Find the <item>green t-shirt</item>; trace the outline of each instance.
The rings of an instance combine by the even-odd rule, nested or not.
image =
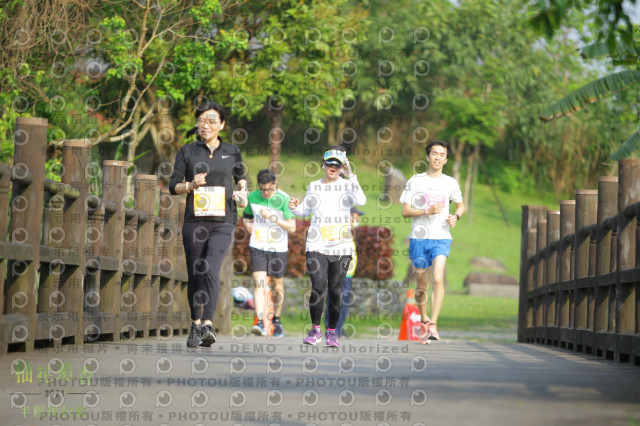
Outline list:
[[[280,226],[276,224],[274,219],[283,220],[287,220],[294,217],[288,206],[290,196],[279,189],[272,197],[266,199],[262,196],[261,191],[257,190],[251,192],[248,196],[248,205],[244,211],[243,217],[253,220],[253,231],[250,239],[249,246],[258,249],[267,251],[284,252],[288,252],[288,233]],[[261,217],[261,210],[267,210],[269,214],[268,218]]]

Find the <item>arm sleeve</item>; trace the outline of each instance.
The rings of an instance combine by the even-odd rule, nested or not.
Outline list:
[[[172,195],[177,195],[175,191],[176,185],[183,182],[186,172],[187,166],[183,147],[178,151],[174,165],[172,174],[170,178],[169,190]]]
[[[236,147],[236,151],[234,154],[234,159],[233,176],[236,184],[241,180],[246,180],[245,171],[245,166],[242,161],[242,157],[240,149]]]
[[[283,207],[282,210],[285,221],[286,220],[293,218],[294,218],[294,215],[290,209],[289,210],[288,203],[290,199],[291,198],[287,196],[286,198],[285,196],[285,202]]]
[[[412,201],[414,193],[413,192],[411,188],[412,186],[412,178],[410,178],[407,182],[403,191],[399,199],[400,202],[408,204],[412,207]]]
[[[310,206],[311,194],[310,188],[312,184],[308,184],[307,192],[304,198],[297,208],[291,211],[294,215],[304,217],[309,215],[313,212]]]
[[[355,199],[355,205],[361,205],[361,206],[366,204],[366,197],[359,183],[356,175],[354,175],[349,179],[350,187]]]
[[[449,199],[455,203],[459,203],[463,201],[463,200],[460,187],[458,183],[455,179],[452,178],[452,182],[451,189],[452,191]]]
[[[252,219],[254,218],[253,213],[251,207],[251,201],[249,200],[247,207],[245,207],[243,214],[243,218]]]

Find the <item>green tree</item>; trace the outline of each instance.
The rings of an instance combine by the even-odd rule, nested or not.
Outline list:
[[[235,52],[222,63],[211,84],[215,87],[220,100],[231,107],[231,115],[249,124],[257,117],[268,117],[272,168],[276,165],[285,135],[283,117],[308,128],[303,132],[308,139],[315,140],[323,130],[327,121],[340,116],[341,100],[352,92],[344,86],[345,77],[341,67],[341,53],[347,45],[344,40],[344,31],[357,35],[366,21],[366,14],[360,7],[351,5],[344,0],[338,0],[323,2],[282,0],[263,3],[250,2],[238,5],[232,12],[235,19],[223,22],[224,30],[246,40],[249,47],[246,51]]]
[[[51,124],[60,121],[60,126],[53,124],[49,133],[50,139],[67,136],[79,127],[76,119],[72,118],[80,111],[85,119],[86,117],[72,89],[74,78],[73,66],[78,55],[73,46],[84,37],[90,12],[89,1],[77,0],[66,2],[43,2],[35,0],[13,0],[5,2],[0,9],[0,162],[11,162],[13,155],[13,134],[16,117],[37,115],[49,118]],[[68,106],[72,114],[64,114]]]
[[[94,77],[88,75],[84,83],[89,87],[86,95],[103,102],[97,108],[111,119],[108,131],[100,134],[97,141],[126,142],[127,147],[126,160],[133,161],[138,146],[149,132],[155,149],[162,159],[172,161],[178,149],[176,123],[180,109],[194,100],[189,95],[201,89],[206,85],[217,62],[230,51],[246,49],[246,44],[228,35],[215,32],[216,22],[222,20],[223,9],[217,0],[194,1],[177,1],[171,0],[155,1],[147,0],[143,2],[126,1],[103,3],[95,23],[103,34],[101,41],[94,46],[93,54],[97,59],[91,63],[98,69]]]
[[[584,108],[588,105],[626,90],[632,85],[640,81],[640,30],[632,25],[628,14],[622,6],[623,0],[599,0],[582,2],[554,0],[548,3],[539,2],[534,10],[538,13],[531,21],[534,26],[545,33],[546,37],[552,37],[566,20],[569,12],[587,13],[587,7],[596,7],[592,15],[592,27],[594,31],[595,42],[581,49],[581,55],[586,59],[590,59],[608,57],[613,65],[625,68],[599,78],[573,91],[560,100],[546,108],[540,115],[541,120],[550,121],[556,118],[570,115]],[[611,159],[618,160],[627,157],[640,148],[640,130],[639,129],[623,142],[619,148],[611,155]],[[630,0],[628,4],[635,5],[637,0]]]

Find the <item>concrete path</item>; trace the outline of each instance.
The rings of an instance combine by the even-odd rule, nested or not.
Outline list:
[[[186,350],[184,335],[160,340],[151,338],[117,343],[104,343],[10,354],[0,359],[2,402],[2,425],[256,425],[461,425],[640,425],[640,367],[606,361],[549,347],[506,343],[480,343],[458,340],[435,342],[429,345],[388,339],[346,340],[339,349],[302,345],[299,338],[270,339],[253,336],[238,338],[223,336],[209,349]]]

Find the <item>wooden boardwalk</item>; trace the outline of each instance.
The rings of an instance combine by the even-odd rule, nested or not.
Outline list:
[[[186,350],[185,335],[74,346],[70,345],[24,353],[12,353],[0,358],[1,384],[4,397],[3,425],[53,424],[76,425],[247,425],[262,424],[285,425],[430,425],[447,424],[502,425],[556,425],[578,424],[637,425],[640,421],[640,369],[633,365],[616,363],[560,349],[526,344],[481,343],[457,340],[435,342],[429,345],[388,339],[345,340],[339,349],[301,345],[301,338],[287,337],[280,339],[245,336],[238,338],[223,336],[209,349]]]

